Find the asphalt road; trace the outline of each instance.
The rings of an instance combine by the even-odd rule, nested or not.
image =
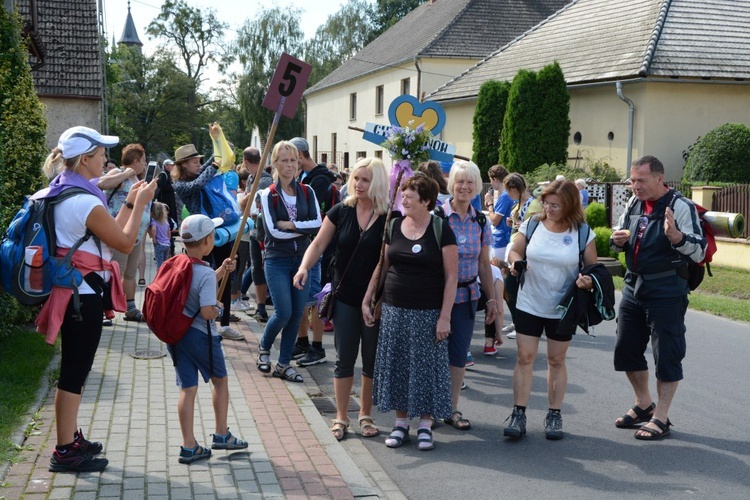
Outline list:
[[[527,437],[516,442],[502,437],[503,422],[512,409],[512,373],[516,358],[515,341],[506,340],[497,357],[482,356],[483,330],[478,322],[471,347],[477,365],[466,373],[469,387],[463,391],[459,406],[474,428],[463,433],[441,423],[435,430],[435,450],[418,452],[415,439],[396,450],[387,448],[382,441],[394,423],[395,414],[373,413],[382,435],[368,440],[351,432],[348,439],[362,440],[388,475],[410,499],[585,498],[750,498],[750,325],[721,319],[704,313],[688,311],[688,352],[684,365],[685,377],[678,390],[670,412],[673,435],[659,442],[635,441],[632,430],[616,429],[613,422],[633,404],[632,392],[624,374],[613,371],[612,355],[615,336],[615,321],[596,326],[594,338],[579,331],[568,350],[568,388],[562,412],[566,437],[559,442],[544,439],[543,424],[547,409],[545,342],[541,343],[528,410]],[[330,333],[324,338],[329,362],[309,369],[324,395],[333,397],[332,375],[335,356]],[[358,393],[360,373],[356,374],[354,391]],[[350,419],[356,423],[357,412],[351,412]],[[656,398],[652,373],[652,392]]]

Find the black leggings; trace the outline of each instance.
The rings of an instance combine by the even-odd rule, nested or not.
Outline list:
[[[231,285],[232,273],[225,275],[224,280],[229,279],[230,281],[226,284],[221,300],[223,311],[220,321],[220,326],[228,326],[230,317],[231,295]],[[231,241],[222,246],[215,246],[210,255],[213,269],[218,269],[222,264],[225,259],[229,258],[233,245],[233,241]]]
[[[102,331],[103,299],[99,294],[85,294],[80,296],[81,301],[80,310],[83,321],[78,321],[72,317],[75,313],[72,296],[65,314],[61,329],[61,343],[62,349],[60,375],[58,385],[59,389],[75,394],[80,394],[91,369],[100,340]]]
[[[335,365],[334,378],[346,378],[354,376],[354,367],[358,354],[361,340],[362,362],[362,374],[369,378],[373,377],[379,330],[379,323],[372,327],[365,326],[360,307],[353,307],[336,300],[333,320],[334,328],[334,341],[337,358]]]

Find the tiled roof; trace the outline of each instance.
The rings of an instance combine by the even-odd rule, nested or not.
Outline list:
[[[720,78],[750,78],[750,3],[723,0],[575,0],[562,10],[432,93],[428,98],[438,101],[476,97],[482,83],[490,79],[511,81],[519,69],[537,70],[556,60],[560,64],[568,84],[574,84],[652,76]]]
[[[559,9],[570,0],[435,0],[431,3],[423,3],[380,36],[314,86],[307,90],[306,95],[418,57],[452,57],[481,59]]]
[[[118,43],[124,44],[130,46],[136,46],[140,47],[144,45],[140,40],[138,36],[136,27],[131,14],[130,7],[128,7],[128,13],[126,19],[125,24],[122,35]]]
[[[97,19],[97,0],[37,0],[37,11],[38,31],[45,48],[45,57],[44,64],[32,70],[32,74],[36,90],[41,97],[64,97],[102,99],[102,79],[101,60]],[[18,9],[24,19],[30,19],[29,8],[29,0],[17,0]]]

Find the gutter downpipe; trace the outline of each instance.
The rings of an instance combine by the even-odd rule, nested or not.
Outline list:
[[[417,72],[417,89],[416,96],[418,101],[422,103],[421,92],[421,73],[422,73],[421,69],[419,65],[419,60],[417,56],[414,57],[414,62]]]
[[[626,173],[626,178],[630,178],[630,171],[632,160],[633,134],[634,108],[634,104],[632,100],[625,96],[622,91],[622,82],[617,80],[616,85],[617,96],[628,105],[629,109],[628,116],[628,136],[627,143],[628,141]]]

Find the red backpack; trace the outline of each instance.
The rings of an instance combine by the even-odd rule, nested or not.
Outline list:
[[[149,328],[160,340],[170,345],[174,345],[184,337],[200,310],[192,317],[185,315],[184,310],[188,296],[193,273],[193,264],[207,265],[204,261],[181,254],[169,259],[162,264],[153,282],[146,287],[142,312]]]

